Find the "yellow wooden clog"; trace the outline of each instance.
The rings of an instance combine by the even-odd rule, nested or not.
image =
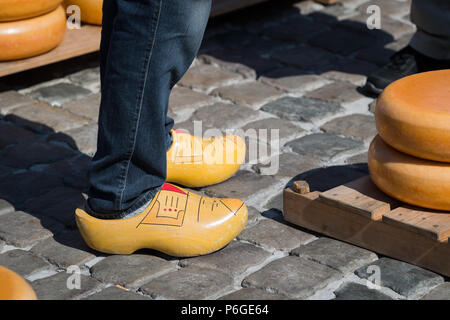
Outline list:
[[[245,160],[246,150],[245,142],[241,137],[232,135],[217,137],[206,138],[198,137],[182,131],[176,130],[171,130],[173,142],[167,154],[167,181],[182,185],[188,187],[200,187],[219,183],[228,179],[237,172],[242,164]]]
[[[182,257],[202,255],[221,249],[236,237],[244,228],[247,220],[248,212],[246,205],[241,200],[212,198],[195,194],[191,192],[166,183],[143,212],[132,218],[112,220],[104,220],[93,217],[81,209],[76,209],[76,222],[83,238],[90,247],[98,251],[115,254],[130,254],[139,249],[144,248],[154,249],[172,256]]]

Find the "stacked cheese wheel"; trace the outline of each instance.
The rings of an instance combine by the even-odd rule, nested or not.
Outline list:
[[[80,9],[81,16],[81,20],[86,23],[98,25],[102,25],[102,10],[103,0],[64,0],[64,4],[66,8],[73,5],[78,6]]]
[[[450,211],[450,69],[418,74],[404,78],[395,82],[386,88],[378,100],[376,111],[376,123],[379,134],[372,143],[369,150],[369,168],[372,180],[381,190],[395,198],[407,203],[433,209]]]
[[[66,28],[66,18],[64,10],[61,5],[62,0],[0,0],[0,61],[13,60],[31,57],[49,51],[57,46],[62,40],[64,36]]]

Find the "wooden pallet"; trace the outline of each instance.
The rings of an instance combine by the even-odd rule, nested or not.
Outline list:
[[[291,223],[364,248],[372,251],[428,269],[450,277],[450,212],[440,212],[407,205],[391,198],[380,191],[372,182],[369,175],[329,190],[325,192],[310,192],[306,181],[294,183],[295,191],[289,188],[285,189],[283,196],[284,218]]]

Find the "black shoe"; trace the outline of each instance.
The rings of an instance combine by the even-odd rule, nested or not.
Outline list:
[[[450,68],[450,60],[437,60],[426,56],[420,53],[411,47],[407,46],[393,55],[390,59],[389,63],[371,74],[368,78],[366,84],[365,89],[376,94],[380,94],[389,84],[401,78],[421,72],[423,72]]]

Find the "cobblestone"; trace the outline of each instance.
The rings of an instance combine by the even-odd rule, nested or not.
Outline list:
[[[307,98],[316,99],[338,104],[340,105],[349,103],[354,102],[365,97],[358,92],[353,84],[346,82],[335,82],[335,83],[327,85],[311,92],[308,93],[304,96]]]
[[[25,95],[20,94],[13,90],[12,90],[0,93],[0,114],[4,115],[9,113],[14,109],[18,107],[35,103],[35,100]]]
[[[246,132],[252,129],[256,132],[258,141],[263,141],[270,142],[276,137],[274,134],[276,129],[279,140],[280,147],[284,145],[287,142],[305,135],[305,130],[295,125],[291,122],[282,119],[276,118],[266,118],[252,122],[241,128]]]
[[[245,64],[244,59],[248,61],[248,57],[243,57],[241,51],[233,51],[229,52],[231,49],[223,49],[227,51],[225,53],[221,51],[213,52],[212,55],[208,54],[202,54],[197,58],[207,64],[211,64],[217,66],[222,69],[226,70],[230,72],[238,74],[247,80],[255,80],[257,76],[256,71],[251,67]],[[258,55],[257,59],[260,61],[261,59]]]
[[[95,256],[91,251],[82,238],[78,230],[59,234],[41,241],[32,248],[31,252],[41,257],[42,257],[61,268],[67,268],[72,265],[80,265],[89,260],[95,258]]]
[[[364,86],[368,75],[379,68],[374,64],[366,61],[356,59],[346,58],[338,58],[334,63],[332,67],[330,67],[322,73],[322,76],[331,79],[350,83],[356,86]],[[353,91],[354,93],[357,89],[354,87],[349,89]]]
[[[258,52],[248,48],[243,50],[243,48],[236,49],[228,48],[223,48],[213,51],[209,51],[207,57],[205,57],[208,62],[218,65],[223,69],[240,75],[246,79],[254,79],[258,74],[262,74],[280,66],[280,64],[273,60],[264,58],[259,55]]]
[[[294,121],[300,121],[315,122],[338,113],[342,112],[342,108],[339,105],[318,100],[305,98],[284,97],[264,105],[261,110],[271,113],[283,119]]]
[[[207,95],[203,93],[197,92],[187,88],[177,86],[172,90],[169,101],[169,109],[177,114],[181,114],[183,115],[187,113],[190,115],[192,112],[200,107],[210,104],[213,104],[214,100],[212,97]]]
[[[312,235],[292,227],[271,219],[263,219],[253,227],[244,230],[237,238],[240,240],[244,240],[272,250],[274,249],[286,251],[290,251],[298,246],[316,238]]]
[[[265,208],[278,210],[279,212],[283,211],[283,195],[282,193],[278,193],[278,194],[270,199],[264,206]]]
[[[2,199],[0,199],[0,216],[3,215],[14,212],[14,206],[12,205],[8,202]]]
[[[237,277],[245,272],[250,268],[259,265],[271,255],[271,253],[248,243],[243,243],[234,241],[222,250],[209,255],[180,260],[180,264],[182,267],[191,266],[202,268],[212,269],[224,272],[233,277]]]
[[[191,67],[188,71],[180,81],[179,84],[186,87],[200,89],[208,92],[217,87],[221,85],[225,85],[241,79],[242,79],[242,76],[238,74],[223,70],[215,66],[211,65],[202,64],[200,65]]]
[[[99,93],[100,89],[100,72],[99,67],[95,67],[97,68],[92,68],[83,70],[73,74],[68,77],[70,81],[87,89],[93,92]]]
[[[394,19],[388,16],[382,16],[382,24],[380,32],[386,33],[393,37],[394,41],[398,39],[405,35],[413,33],[416,29],[414,25],[410,23],[406,23],[401,21],[397,19]],[[349,18],[350,26],[362,32],[368,32],[366,21],[367,21],[367,14],[362,14],[355,17]],[[382,15],[384,14],[382,11]],[[351,23],[356,22],[358,23]]]
[[[301,155],[305,154],[316,159],[327,161],[340,156],[349,152],[354,152],[362,149],[364,143],[348,138],[343,138],[339,136],[330,134],[311,134],[293,141],[287,144],[293,151]]]
[[[74,101],[66,103],[62,105],[62,109],[66,110],[78,116],[83,117],[89,118],[90,120],[97,121],[99,114],[100,103],[101,97],[100,93],[95,93]]]
[[[357,13],[346,6],[343,6],[339,4],[332,6],[326,7],[322,11],[316,12],[312,15],[316,21],[321,22],[332,24],[342,21],[342,20],[350,18],[356,15]]]
[[[257,111],[251,109],[247,107],[236,105],[221,103],[217,103],[211,106],[201,108],[196,111],[189,120],[176,125],[178,129],[185,129],[192,133],[193,131],[194,121],[202,121],[203,134],[208,129],[213,128],[223,130],[238,128],[248,123],[261,118],[261,114]],[[219,113],[222,117],[216,117]]]
[[[378,0],[377,3],[380,7],[383,16],[397,17],[402,17],[410,12],[410,1],[400,1],[382,0]],[[368,3],[363,4],[356,9],[364,14],[367,13],[367,7],[372,3],[368,2]]]
[[[153,298],[164,299],[190,299],[194,300],[205,299],[212,299],[231,291],[232,287],[233,279],[227,275],[221,272],[213,270],[193,267],[186,267],[171,273],[164,275],[153,280],[141,287],[141,290]]]
[[[272,87],[267,85],[260,82],[250,82],[248,83],[236,84],[231,86],[221,87],[216,89],[211,93],[219,96],[224,99],[229,100],[237,104],[249,107],[256,110],[263,104],[268,101],[282,96],[282,92]]]
[[[247,226],[247,228],[254,225],[260,218],[261,217],[261,213],[255,208],[250,206],[249,208],[248,206],[248,216],[246,228]]]
[[[387,287],[400,294],[409,298],[419,296],[433,288],[435,286],[444,282],[444,280],[441,276],[429,271],[407,263],[387,258],[381,258],[381,259],[362,267],[355,271],[356,275],[364,279],[367,279],[373,274],[368,272],[368,267],[371,266],[379,267],[380,273],[380,285]]]
[[[32,98],[39,100],[48,104],[55,107],[61,107],[64,103],[82,98],[90,94],[91,91],[79,86],[73,84],[67,83],[59,83],[46,87],[42,87],[32,91],[30,94]]]
[[[27,251],[17,249],[15,250],[7,251],[6,253],[0,254],[0,265],[14,271],[15,272],[23,277],[27,277],[33,273],[52,268],[52,267],[49,263]]]
[[[91,267],[91,273],[93,277],[104,283],[111,283],[128,287],[137,287],[157,276],[169,271],[174,267],[171,263],[161,258],[155,256],[140,254],[128,255],[130,256],[118,255],[109,256]]]
[[[316,2],[311,0],[307,0],[305,1],[301,1],[293,4],[294,8],[297,8],[301,14],[306,15],[316,11],[321,10],[325,7],[319,3]]]
[[[80,290],[75,287],[69,288],[67,284],[69,283],[73,285],[72,280],[69,278],[74,275],[72,274],[64,272],[60,272],[49,277],[33,281],[31,284],[39,300],[56,300],[77,299],[94,291],[100,286],[101,283],[92,278],[81,274],[80,277]]]
[[[286,92],[293,94],[301,94],[305,92],[315,90],[330,82],[323,77],[317,75],[311,74],[306,74],[299,69],[292,67],[277,69],[267,73],[259,79],[261,82],[266,83]]]
[[[343,273],[347,273],[353,271],[358,268],[377,259],[376,254],[364,249],[339,241],[327,238],[321,238],[293,250],[292,254],[314,261],[340,271]]]
[[[49,230],[54,230],[59,226],[55,223],[49,222],[50,221],[43,222],[39,219],[23,212],[18,211],[13,213],[1,216],[0,217],[0,238],[9,244],[21,248],[25,248],[37,242],[37,241],[45,239],[52,236],[53,232]]]
[[[268,193],[272,193],[270,191],[271,186],[277,185],[277,180],[271,176],[260,176],[249,171],[241,170],[234,176],[228,180],[219,184],[209,186],[203,189],[207,195],[215,197],[225,197],[238,198],[250,205],[254,204],[248,200],[255,196],[264,196],[263,189],[269,189]]]
[[[243,282],[243,286],[267,290],[293,298],[298,299],[304,299],[312,295],[318,290],[323,288],[332,282],[340,279],[342,274],[330,268],[306,259],[291,256],[273,261],[258,271],[245,278]]]
[[[66,131],[86,124],[88,120],[63,110],[56,108],[47,106],[39,103],[32,104],[23,106],[13,109],[12,113],[6,116],[5,118],[14,122],[33,131],[42,132],[46,133],[56,131]]]
[[[375,121],[373,116],[358,114],[355,114],[343,117],[334,119],[321,127],[322,130],[327,133],[341,135],[368,143],[377,135],[377,130],[375,126]]]
[[[299,155],[291,153],[282,153],[278,158],[278,168],[279,168],[275,174],[275,177],[280,179],[284,177],[292,178],[300,174],[313,169],[320,167],[320,163],[318,160],[311,157],[305,154]],[[252,168],[259,173],[263,173],[264,168],[267,168],[276,160],[272,159],[269,165],[261,164],[254,165]]]
[[[271,293],[263,290],[251,288],[244,288],[237,291],[231,293],[220,298],[218,299],[221,300],[288,300],[288,298],[282,295]]]
[[[442,284],[441,284],[430,291],[429,293],[422,297],[422,300],[450,300],[450,282],[446,282]]]
[[[346,160],[346,163],[350,164],[367,163],[368,161],[368,152],[364,152],[364,153],[359,154],[351,157]]]
[[[120,288],[115,286],[111,286],[99,292],[89,296],[84,300],[141,300],[149,300],[150,298],[140,294],[138,294],[132,291],[126,290]]]
[[[391,297],[375,289],[371,289],[364,285],[356,283],[351,282],[349,283],[344,283],[334,292],[336,296],[335,300],[394,300]]]
[[[93,123],[67,131],[63,132],[74,139],[75,149],[80,151],[92,157],[95,153],[97,149],[97,143],[98,125],[95,123]]]

